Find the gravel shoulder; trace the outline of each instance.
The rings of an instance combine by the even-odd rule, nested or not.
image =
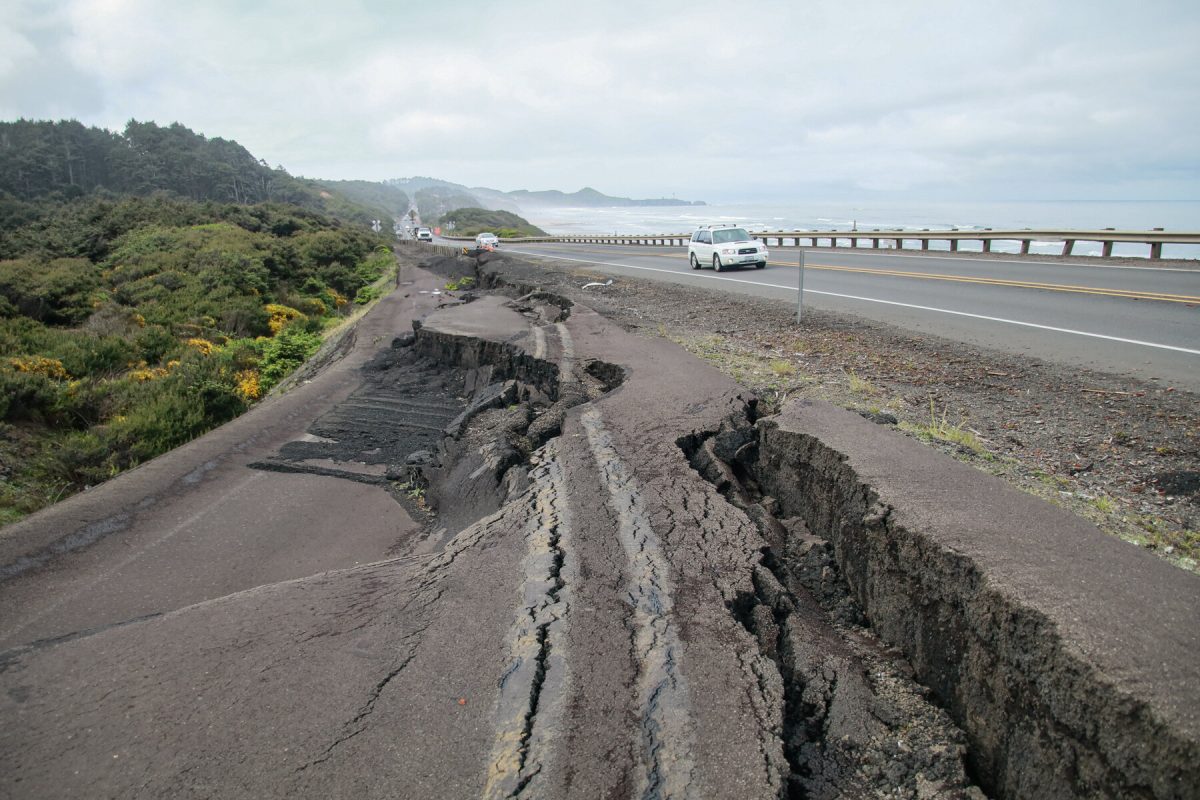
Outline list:
[[[1200,556],[1200,403],[1195,394],[1155,382],[1073,368],[923,335],[848,315],[809,310],[800,326],[789,303],[627,278],[614,279],[610,285],[582,289],[583,284],[609,276],[561,262],[531,262],[497,253],[478,258],[482,271],[495,272],[508,282],[535,284],[580,301],[639,335],[668,338],[729,374],[757,394],[768,409],[796,396],[826,400],[892,426],[1011,484],[1087,518],[1104,531],[1152,551],[1183,568],[1197,572]]]

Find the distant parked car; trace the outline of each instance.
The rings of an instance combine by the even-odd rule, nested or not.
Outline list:
[[[752,265],[759,269],[766,267],[769,255],[766,245],[756,240],[744,228],[728,225],[708,225],[700,228],[694,232],[688,247],[690,266],[695,269],[710,265],[718,272],[730,267]]]
[[[427,227],[421,227],[417,229],[416,239],[420,241],[424,241],[433,242],[433,235],[431,229]]]
[[[491,248],[493,249],[499,246],[499,239],[496,234],[488,232],[484,232],[477,235],[475,242],[476,247],[482,249]]]

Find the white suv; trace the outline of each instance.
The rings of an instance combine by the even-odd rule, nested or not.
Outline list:
[[[736,226],[724,225],[708,225],[700,228],[694,232],[688,246],[689,262],[694,270],[710,264],[718,272],[731,267],[752,264],[760,270],[766,266],[769,255],[766,246],[752,237],[745,229]]]

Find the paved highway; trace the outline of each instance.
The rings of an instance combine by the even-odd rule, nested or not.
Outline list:
[[[809,251],[806,257],[805,306],[853,314],[920,332],[1105,372],[1126,374],[1200,392],[1200,270],[1139,266],[870,252]],[[767,269],[717,273],[689,269],[685,248],[672,247],[524,244],[502,247],[504,252],[593,267],[599,272],[695,285],[793,301],[796,297],[798,250],[774,247]]]

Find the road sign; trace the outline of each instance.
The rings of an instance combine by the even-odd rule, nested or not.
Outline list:
[[[381,221],[377,219],[373,220],[371,226],[374,232],[380,232],[382,228],[381,227]]]

